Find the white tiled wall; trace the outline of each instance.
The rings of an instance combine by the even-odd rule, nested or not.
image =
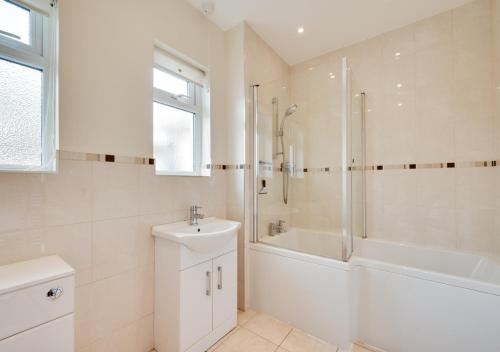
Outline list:
[[[464,6],[291,67],[291,102],[299,104],[297,116],[306,134],[305,167],[340,166],[339,140],[341,89],[340,59],[348,57],[353,75],[353,84],[367,93],[367,165],[484,161],[500,159],[500,69],[500,8],[498,0],[476,0]],[[499,199],[500,180],[498,168],[474,168],[369,171],[367,175],[367,214],[368,236],[403,242],[483,252],[500,258]],[[340,227],[340,201],[340,177],[334,171],[330,176],[314,174],[292,181],[293,226],[335,231]],[[335,73],[336,79],[330,79],[330,72]]]
[[[268,171],[260,173],[259,182],[266,179],[268,194],[258,196],[259,208],[258,231],[259,236],[267,235],[269,231],[269,224],[278,220],[286,221],[287,225],[291,225],[291,205],[283,204],[282,185],[282,173],[275,170],[281,166],[281,156],[273,157],[273,153],[279,152],[282,148],[276,145],[277,140],[274,136],[276,132],[273,111],[273,98],[277,98],[277,106],[279,121],[290,104],[290,86],[289,82],[290,68],[249,26],[245,24],[245,50],[246,54],[245,65],[245,77],[246,85],[259,84],[258,94],[260,126],[259,135],[262,144],[260,148],[261,152],[259,156],[261,160],[272,164],[273,171]],[[251,123],[251,97],[249,94],[247,102],[248,123]],[[263,145],[270,147],[264,150]],[[257,187],[261,188],[261,182]],[[290,195],[294,194],[290,189]]]
[[[154,264],[153,239],[150,234],[152,225],[187,219],[189,204],[200,204],[204,206],[204,214],[225,217],[225,171],[215,171],[211,178],[155,177],[153,166],[82,161],[61,160],[59,174],[0,174],[1,219],[0,224],[0,265],[52,254],[58,254],[76,269],[76,339],[77,351],[148,351],[152,348],[154,281]]]

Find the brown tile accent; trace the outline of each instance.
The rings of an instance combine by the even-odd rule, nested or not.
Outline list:
[[[397,170],[432,169],[441,168],[461,168],[484,167],[495,167],[500,166],[500,160],[494,160],[490,161],[449,162],[441,163],[423,163],[419,164],[413,163],[409,164],[367,165],[363,169],[368,171]],[[58,153],[59,160],[91,161],[100,162],[109,162],[144,165],[155,165],[155,159],[148,157],[144,158],[138,157],[134,157],[118,156],[110,154],[84,153],[59,150]],[[208,164],[203,166],[207,169],[218,170],[239,170],[252,169],[252,166],[248,164]],[[339,172],[343,171],[341,166],[327,166],[314,168],[307,167],[297,171],[311,174]],[[268,162],[260,162],[267,165],[259,165],[267,170],[273,170],[279,172],[283,170],[280,168],[273,168],[272,163]],[[353,165],[347,168],[350,171],[361,171],[363,167],[359,165]]]
[[[87,153],[84,160],[89,161],[100,161],[99,154],[91,153]]]

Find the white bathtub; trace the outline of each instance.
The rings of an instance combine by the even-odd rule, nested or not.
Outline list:
[[[295,229],[274,237],[263,238],[264,243],[250,244],[250,294],[252,307],[269,313],[347,350],[350,342],[361,342],[389,352],[438,351],[469,351],[500,352],[500,267],[490,259],[472,254],[395,244],[390,242],[368,239],[355,239],[355,252],[348,264],[331,258],[339,258],[341,245],[340,237],[336,234]],[[298,253],[303,248],[308,254]]]

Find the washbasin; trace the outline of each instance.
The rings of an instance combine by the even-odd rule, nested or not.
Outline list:
[[[233,239],[241,225],[239,222],[214,218],[208,218],[200,221],[196,226],[189,225],[187,221],[155,226],[152,229],[152,234],[156,237],[172,241],[183,245],[196,252],[211,252],[220,248]]]

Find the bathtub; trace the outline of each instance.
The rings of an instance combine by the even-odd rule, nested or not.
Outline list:
[[[329,342],[347,351],[351,342],[358,342],[389,352],[446,351],[469,351],[500,352],[500,267],[496,262],[480,255],[400,244],[371,239],[355,239],[353,255],[348,263],[339,261],[342,240],[338,234],[298,229],[292,229],[287,232],[273,237],[263,237],[260,243],[250,245],[250,301],[252,307],[269,313]]]

